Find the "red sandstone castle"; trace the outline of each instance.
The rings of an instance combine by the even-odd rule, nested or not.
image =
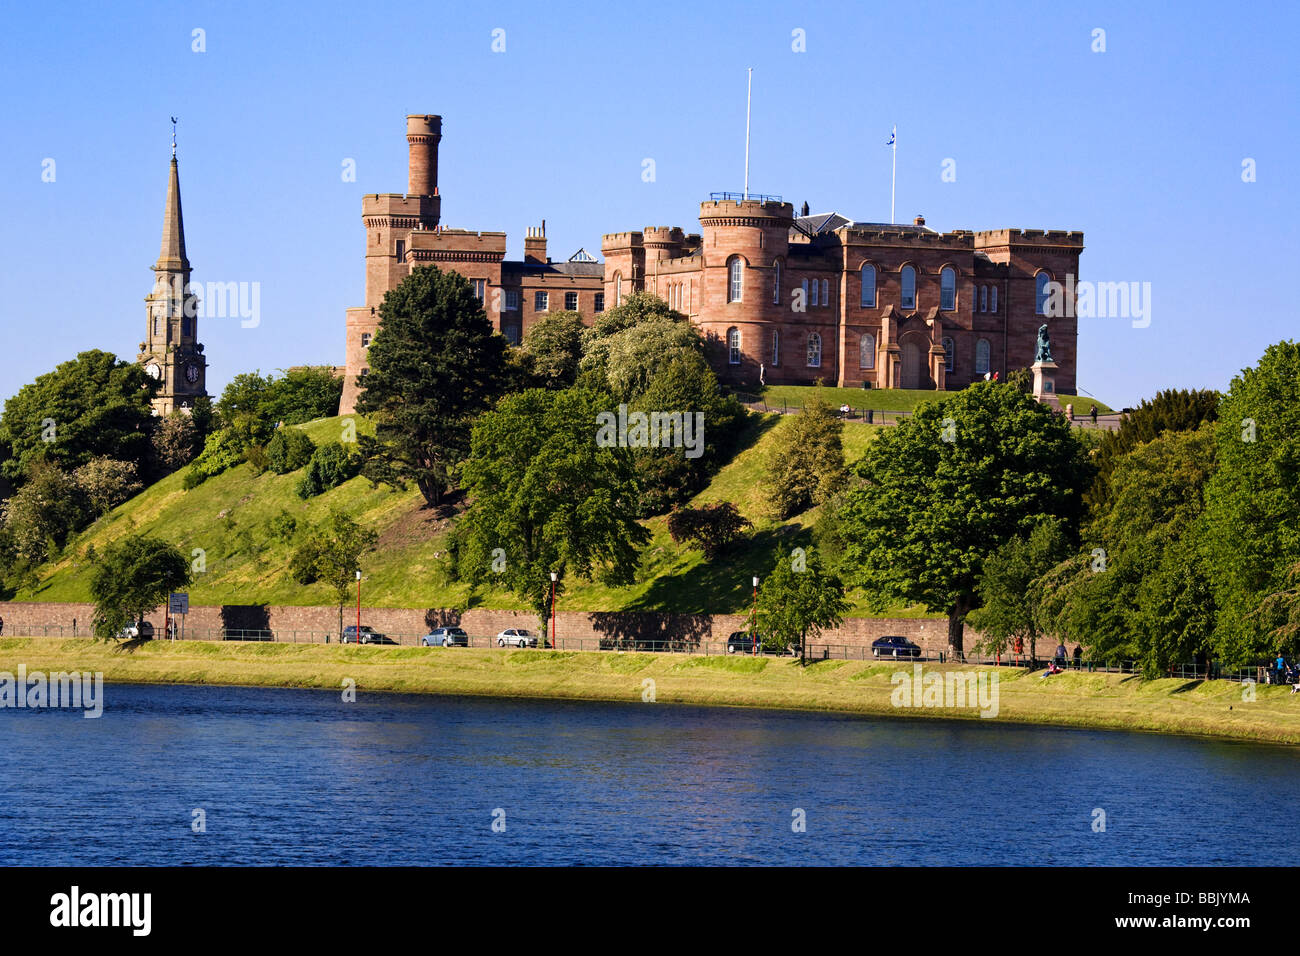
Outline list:
[[[1076,393],[1076,318],[1044,316],[1049,283],[1077,276],[1083,233],[1016,229],[934,232],[919,216],[912,225],[854,222],[837,214],[799,215],[778,197],[715,194],[700,206],[698,234],[664,226],[603,236],[603,264],[581,250],[562,263],[548,259],[544,224],[527,231],[523,261],[505,261],[506,233],[440,229],[437,163],[441,116],[408,115],[409,177],[407,194],[366,195],[362,201],[366,238],[366,305],[347,311],[346,377],[341,411],[354,411],[359,378],[366,374],[366,349],[378,327],[380,302],[415,266],[433,264],[469,278],[495,325],[513,345],[549,311],[576,310],[588,319],[637,289],[653,292],[691,319],[715,345],[715,369],[723,380],[736,383],[864,385],[879,388],[951,389],[1033,364],[1039,325],[1049,324],[1058,393]]]

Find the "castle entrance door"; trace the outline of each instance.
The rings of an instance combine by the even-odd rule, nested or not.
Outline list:
[[[922,387],[922,351],[915,341],[906,340],[901,343],[901,388],[914,389]]]

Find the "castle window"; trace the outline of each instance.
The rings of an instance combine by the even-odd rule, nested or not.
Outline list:
[[[397,240],[395,244],[395,254],[398,261],[405,261],[405,241],[401,240]]]
[[[811,297],[808,303],[811,306],[819,306],[819,282],[816,278],[811,281]]]
[[[977,375],[982,375],[987,374],[990,370],[990,345],[988,341],[984,339],[979,339],[976,344],[975,355],[975,363],[974,370]]]
[[[874,308],[876,304],[876,270],[873,264],[864,263],[860,270],[861,282],[860,306],[864,308]]]
[[[780,356],[780,338],[779,331],[774,330],[772,333],[771,348],[771,363],[774,367],[779,366]]]
[[[778,260],[774,265],[774,273],[773,304],[780,304],[781,268],[781,264]]]
[[[568,311],[577,311],[579,307],[579,298],[577,292],[565,292],[565,309]]]
[[[1045,314],[1045,309],[1049,294],[1048,291],[1048,286],[1051,281],[1050,275],[1045,272],[1039,272],[1035,277],[1035,314],[1041,315]]]
[[[515,311],[520,309],[520,292],[511,290],[506,292],[506,303],[505,307],[507,311]]]
[[[547,292],[543,291],[535,292],[534,299],[534,311],[541,312],[548,311],[549,296]]]
[[[955,344],[952,338],[945,336],[942,340],[942,345],[945,352],[945,370],[949,372],[953,371],[955,359]]]
[[[371,342],[371,333],[363,332],[361,335],[361,346],[364,350],[369,347]]]
[[[829,307],[830,303],[829,280],[823,279],[821,282],[821,295],[822,305]]]
[[[739,257],[732,257],[728,263],[729,282],[727,302],[742,302],[743,282],[743,263]]]
[[[906,265],[901,271],[901,294],[900,307],[909,310],[913,310],[917,308],[916,291],[916,277],[915,268]]]
[[[811,333],[808,338],[807,351],[807,367],[818,368],[821,366],[821,339],[818,333]]]
[[[602,293],[596,293],[594,297],[594,304],[593,308],[595,313],[600,313],[604,311],[604,301],[605,299],[603,291]]]
[[[359,377],[363,378],[368,376],[370,369],[367,367],[361,369]]]
[[[981,286],[980,291],[980,312],[988,312],[988,286]]]
[[[482,303],[485,295],[486,280],[482,279],[473,279],[472,283],[475,296],[481,304]]]
[[[513,346],[518,345],[521,337],[519,328],[516,322],[513,321],[508,323],[503,323],[503,332],[509,344]]]
[[[875,339],[873,334],[869,333],[865,333],[861,335],[859,345],[859,363],[860,369],[873,369],[875,360]]]
[[[614,280],[614,290],[615,306],[617,307],[621,302],[621,284],[622,280],[621,273],[616,273]]]
[[[741,361],[741,338],[739,330],[734,327],[727,330],[727,337],[730,365],[739,365]]]
[[[940,306],[941,310],[951,311],[956,309],[956,271],[950,267],[944,267],[940,272],[941,284],[941,301]]]
[[[997,302],[998,296],[998,287],[994,285],[991,289],[990,298],[990,312],[995,313],[998,311],[998,306]]]

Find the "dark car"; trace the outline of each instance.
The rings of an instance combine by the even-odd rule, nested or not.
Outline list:
[[[375,631],[371,627],[363,625],[359,630],[360,637],[359,644],[378,644],[397,645],[397,641]],[[341,642],[345,644],[358,643],[358,628],[354,626],[348,626],[344,628]]]
[[[729,637],[727,643],[727,654],[734,654],[739,653],[750,654],[754,653],[755,636],[747,632],[734,632]],[[761,646],[761,637],[759,641]]]
[[[451,647],[456,646],[469,647],[469,636],[462,628],[454,626],[446,626],[436,628],[421,638],[422,646],[434,646]]]
[[[920,658],[921,650],[918,645],[901,636],[885,636],[874,641],[871,646],[873,656],[877,658],[883,657],[900,658]]]

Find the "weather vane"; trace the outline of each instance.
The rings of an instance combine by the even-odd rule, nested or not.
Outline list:
[[[172,115],[171,120],[173,128],[171,148],[172,147],[173,158],[175,157],[177,144],[176,141],[176,132],[177,118]]]

